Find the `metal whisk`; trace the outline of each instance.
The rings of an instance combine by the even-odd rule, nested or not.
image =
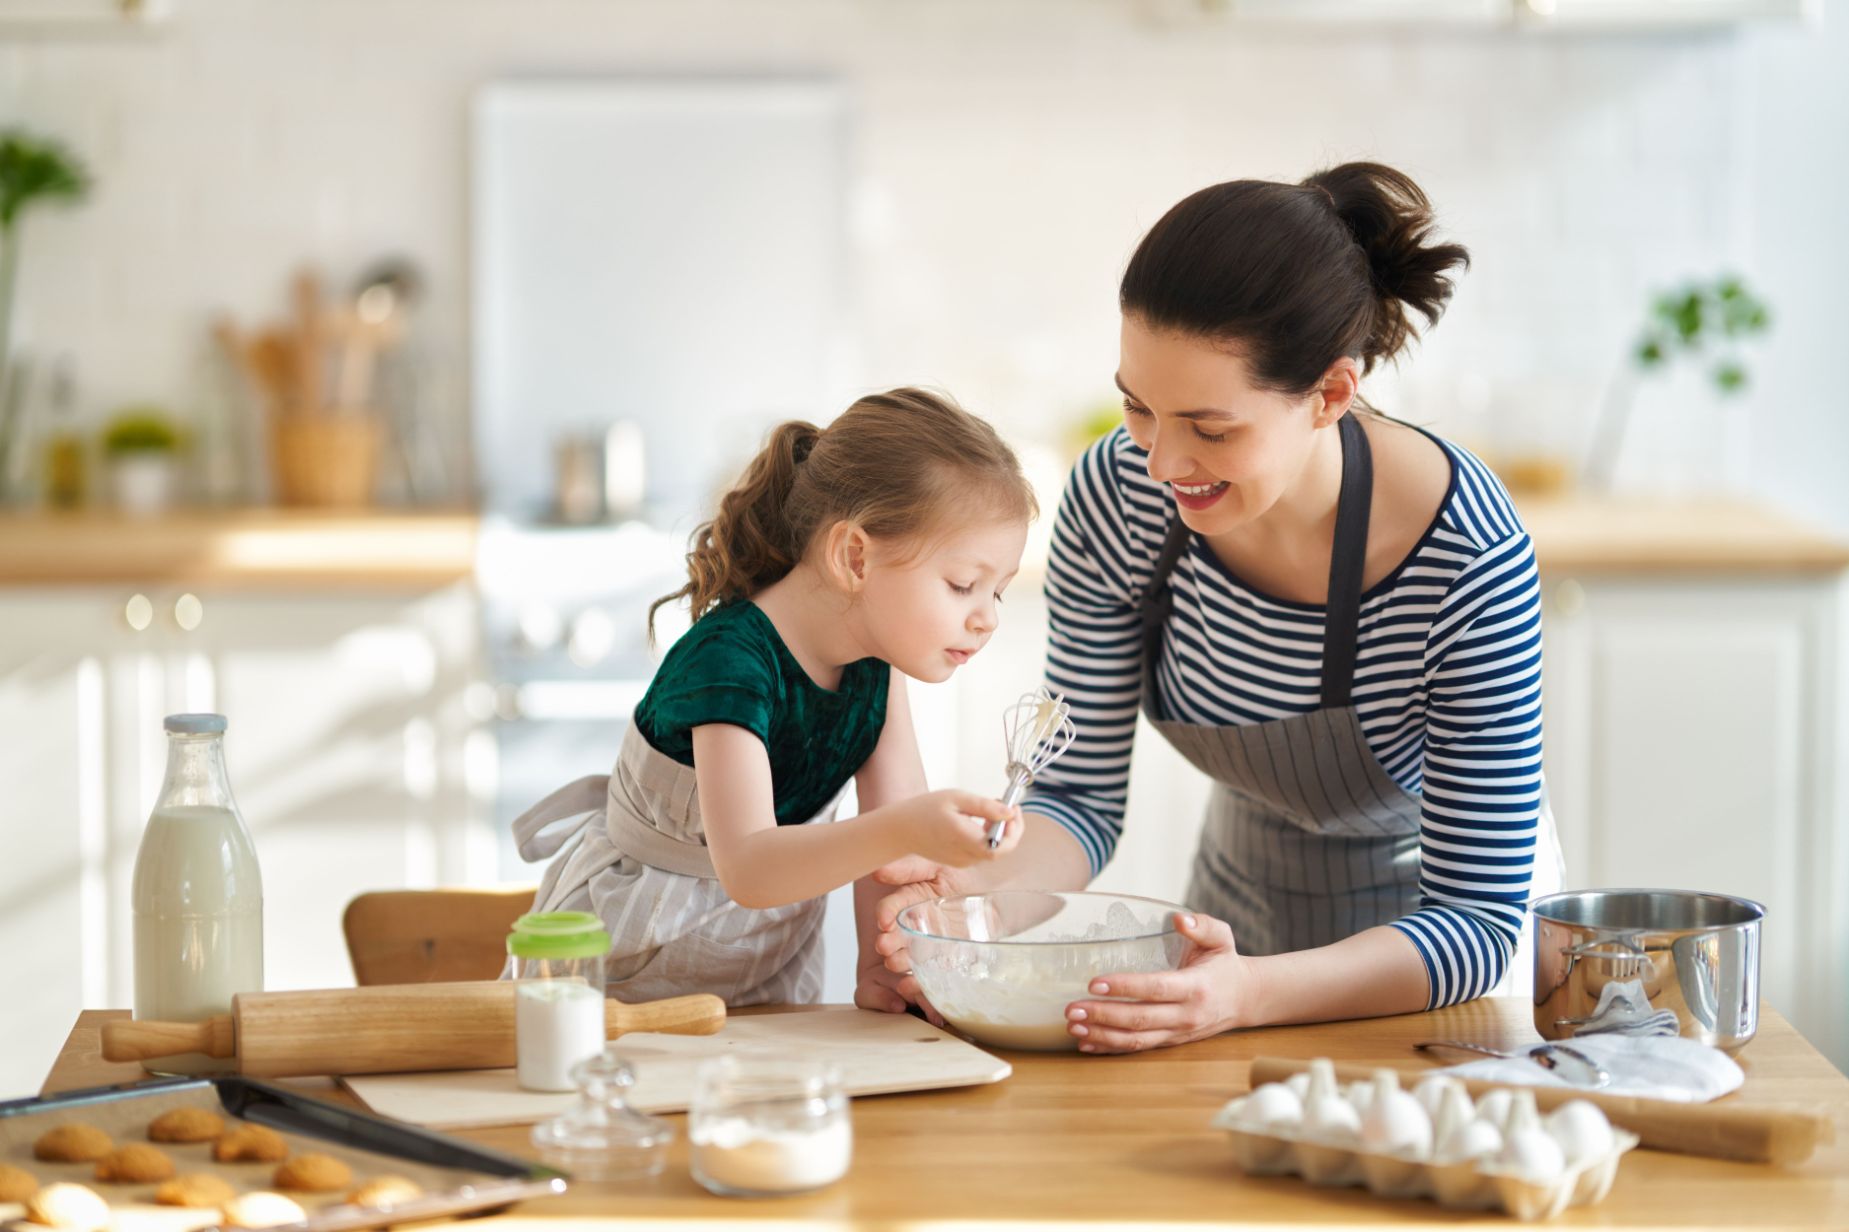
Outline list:
[[[1044,686],[1026,694],[1004,712],[1003,722],[1009,760],[1007,768],[1008,782],[1000,801],[1007,806],[1018,805],[1038,773],[1068,749],[1076,738],[1076,730],[1069,716],[1071,707],[1060,695],[1049,693]],[[991,849],[999,846],[1005,823],[997,820],[987,829],[986,838]]]

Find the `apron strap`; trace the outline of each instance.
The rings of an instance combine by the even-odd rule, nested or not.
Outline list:
[[[609,789],[609,776],[592,775],[580,778],[556,790],[531,807],[513,822],[513,832],[522,861],[533,863],[551,857],[569,840],[581,831],[592,813],[603,808]],[[575,817],[579,819],[577,824],[546,834],[541,834],[550,824]]]
[[[1338,421],[1343,460],[1326,606],[1321,698],[1323,708],[1342,708],[1350,705],[1357,652],[1358,621],[1363,583],[1373,481],[1371,452],[1365,433],[1351,412]]]

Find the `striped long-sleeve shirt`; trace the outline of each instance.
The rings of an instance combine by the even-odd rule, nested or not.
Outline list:
[[[1435,519],[1404,562],[1362,595],[1353,700],[1368,744],[1383,768],[1407,793],[1421,797],[1419,908],[1394,924],[1425,960],[1432,1008],[1480,997],[1501,978],[1523,927],[1542,807],[1540,602],[1533,548],[1501,483],[1469,452],[1440,440],[1452,465],[1451,487]],[[1146,474],[1147,456],[1121,428],[1090,448],[1074,469],[1057,514],[1046,592],[1049,609],[1048,685],[1069,698],[1079,738],[1068,753],[1040,776],[1024,807],[1057,820],[1081,842],[1096,875],[1110,858],[1122,829],[1141,675],[1140,611],[1166,533],[1177,512],[1170,493]],[[1242,725],[1307,713],[1319,707],[1324,608],[1272,598],[1240,582],[1197,537],[1171,574],[1174,608],[1164,634],[1155,683],[1165,717],[1198,724]]]

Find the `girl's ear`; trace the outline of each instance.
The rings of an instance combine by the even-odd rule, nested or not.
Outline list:
[[[1337,421],[1352,407],[1358,394],[1361,375],[1359,366],[1353,358],[1344,356],[1336,360],[1325,374],[1315,393],[1312,427],[1317,428],[1328,427]]]
[[[845,593],[856,594],[865,585],[870,538],[863,528],[854,522],[842,521],[834,524],[827,533],[824,565],[830,579]]]

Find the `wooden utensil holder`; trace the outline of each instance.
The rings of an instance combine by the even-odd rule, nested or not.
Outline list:
[[[367,410],[344,413],[278,415],[272,423],[272,464],[276,498],[281,504],[323,507],[360,507],[372,503],[382,442],[382,424],[378,417]]]

